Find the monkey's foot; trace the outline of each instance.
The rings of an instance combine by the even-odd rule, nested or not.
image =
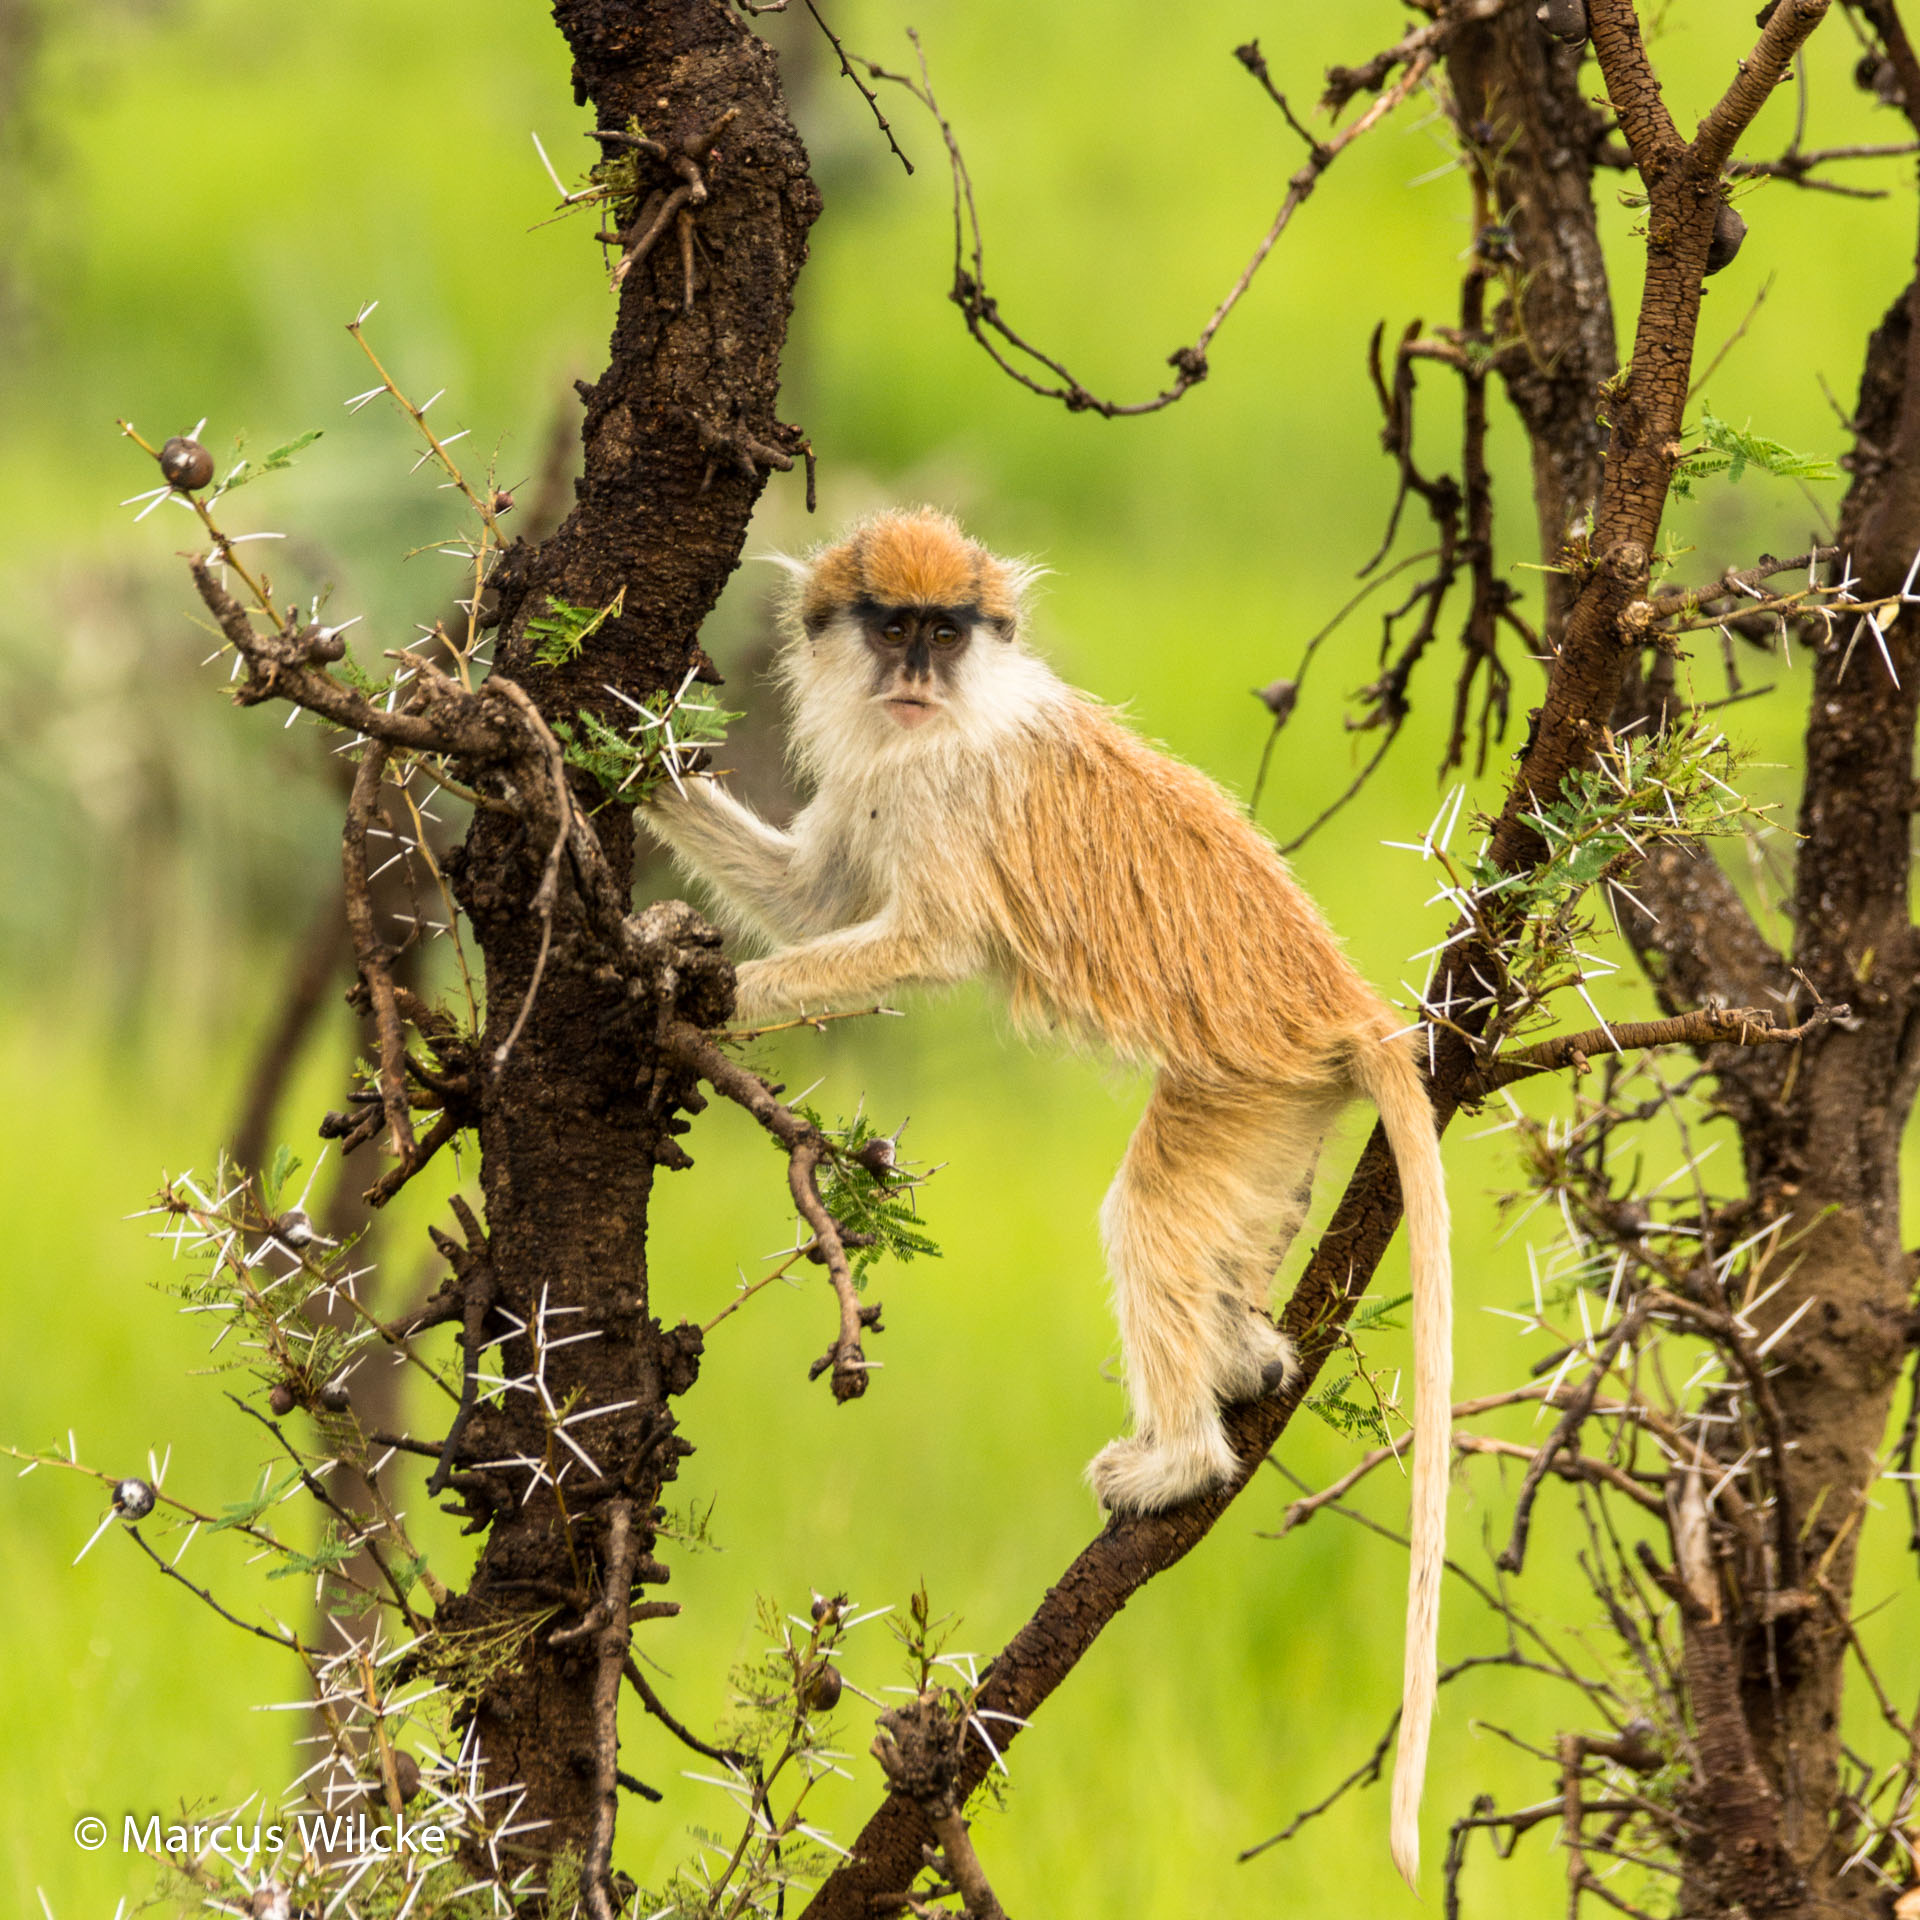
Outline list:
[[[1301,1369],[1294,1343],[1261,1312],[1249,1309],[1238,1319],[1234,1354],[1222,1377],[1219,1390],[1224,1403],[1263,1398],[1287,1389],[1298,1379]]]
[[[1172,1507],[1232,1477],[1239,1464],[1217,1421],[1176,1441],[1135,1438],[1117,1440],[1101,1450],[1088,1467],[1088,1478],[1102,1506],[1116,1514],[1153,1512]]]

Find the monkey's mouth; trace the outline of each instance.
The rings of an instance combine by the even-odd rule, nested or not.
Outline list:
[[[912,729],[921,726],[938,711],[938,703],[913,696],[896,696],[888,698],[883,704],[890,715],[903,728]]]

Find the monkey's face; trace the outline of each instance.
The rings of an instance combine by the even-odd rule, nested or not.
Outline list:
[[[911,731],[934,719],[955,695],[957,674],[969,648],[979,612],[974,607],[884,606],[866,601],[857,610],[861,633],[872,667],[872,697],[896,724]]]

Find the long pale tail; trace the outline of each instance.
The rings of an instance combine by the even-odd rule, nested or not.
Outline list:
[[[1448,1205],[1432,1109],[1405,1040],[1360,1043],[1355,1075],[1378,1109],[1398,1170],[1409,1233],[1412,1283],[1415,1386],[1411,1483],[1411,1548],[1401,1716],[1391,1794],[1390,1845],[1394,1862],[1411,1887],[1417,1884],[1419,1845],[1418,1818],[1437,1682],[1437,1635],[1450,1450],[1452,1300]]]

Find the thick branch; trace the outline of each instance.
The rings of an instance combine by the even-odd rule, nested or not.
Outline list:
[[[1606,82],[1608,95],[1641,176],[1650,181],[1686,146],[1672,118],[1646,52],[1634,0],[1589,0],[1588,13],[1593,50]]]
[[[1700,125],[1692,145],[1692,157],[1699,169],[1716,173],[1724,167],[1740,134],[1756,117],[1791,66],[1794,55],[1825,16],[1829,0],[1782,0],[1772,10],[1754,50],[1740,62],[1733,82]]]

